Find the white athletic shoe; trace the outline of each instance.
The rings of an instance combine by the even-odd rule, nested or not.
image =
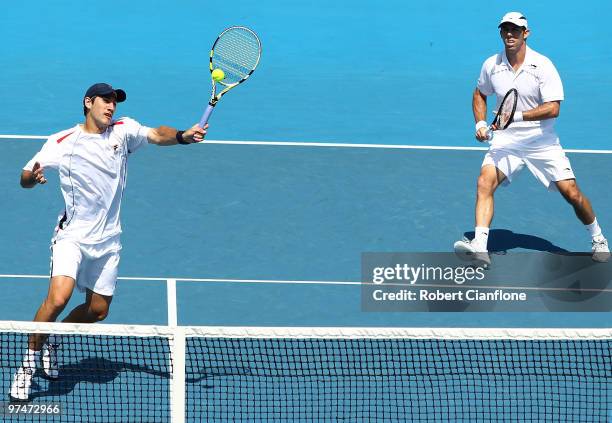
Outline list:
[[[54,343],[47,343],[43,348],[42,358],[43,370],[46,377],[53,380],[57,380],[59,377],[59,368],[57,355],[58,353],[59,345]]]
[[[592,253],[593,251],[592,259],[597,262],[607,262],[610,258],[610,252],[607,241],[604,237],[600,240],[592,240]]]
[[[10,402],[25,402],[29,401],[31,386],[33,377],[35,372],[35,368],[31,367],[25,367],[21,366],[15,374],[11,385],[10,396]]]
[[[488,267],[491,263],[490,257],[487,251],[480,248],[476,244],[475,240],[468,240],[466,237],[461,240],[454,243],[454,250],[457,255],[463,260],[472,261],[474,264],[483,266]]]

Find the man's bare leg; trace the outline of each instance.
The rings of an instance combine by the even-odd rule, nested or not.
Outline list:
[[[102,321],[107,317],[110,305],[112,301],[113,296],[105,296],[94,292],[88,289],[87,291],[85,303],[79,305],[73,309],[63,321],[64,322],[77,323],[92,323]]]
[[[66,276],[53,276],[50,281],[47,297],[43,301],[34,318],[34,322],[54,322],[64,309],[71,297],[76,282],[73,278]],[[29,349],[36,351],[40,351],[48,335],[38,334],[30,336],[29,343]]]
[[[590,201],[581,191],[574,179],[556,181],[555,183],[559,191],[565,200],[572,206],[577,217],[586,227],[592,238],[592,244],[593,260],[600,262],[607,262],[610,258],[610,254],[608,244],[598,223]]]

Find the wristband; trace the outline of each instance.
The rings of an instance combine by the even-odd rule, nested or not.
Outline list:
[[[521,111],[516,111],[513,116],[513,122],[520,122],[524,121],[523,114],[523,112]]]
[[[183,135],[184,131],[177,131],[176,134],[176,139],[178,143],[184,145],[189,144],[189,142],[185,141],[183,137]]]
[[[488,127],[488,123],[487,125],[486,121],[480,120],[482,121],[478,121],[475,126],[476,132],[480,131],[479,130],[479,129]]]

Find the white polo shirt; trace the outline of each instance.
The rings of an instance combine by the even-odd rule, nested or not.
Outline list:
[[[487,96],[496,94],[496,103],[495,110],[497,110],[506,92],[512,88],[516,88],[518,92],[517,111],[525,111],[533,109],[546,102],[564,100],[562,81],[553,63],[546,57],[538,53],[527,46],[525,59],[523,65],[515,72],[509,62],[504,51],[488,58],[483,64],[477,86],[480,92]],[[500,131],[495,134],[494,143],[496,137],[505,144],[518,143],[532,147],[558,144],[558,138],[554,130],[555,118],[538,121],[525,121],[511,124],[507,131]]]
[[[110,125],[104,133],[100,134],[85,133],[80,125],[50,136],[42,148],[23,168],[31,171],[36,161],[45,169],[58,169],[61,188],[66,208],[59,214],[55,240],[69,239],[84,244],[100,244],[115,237],[117,242],[116,248],[120,248],[119,237],[121,232],[120,215],[121,201],[126,184],[127,172],[127,160],[129,155],[148,143],[147,135],[150,129],[129,118],[121,118]]]

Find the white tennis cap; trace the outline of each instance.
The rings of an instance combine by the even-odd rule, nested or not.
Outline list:
[[[504,15],[499,24],[498,27],[505,23],[511,23],[515,25],[520,27],[524,27],[528,30],[528,23],[526,17],[522,13],[518,12],[509,12]]]

